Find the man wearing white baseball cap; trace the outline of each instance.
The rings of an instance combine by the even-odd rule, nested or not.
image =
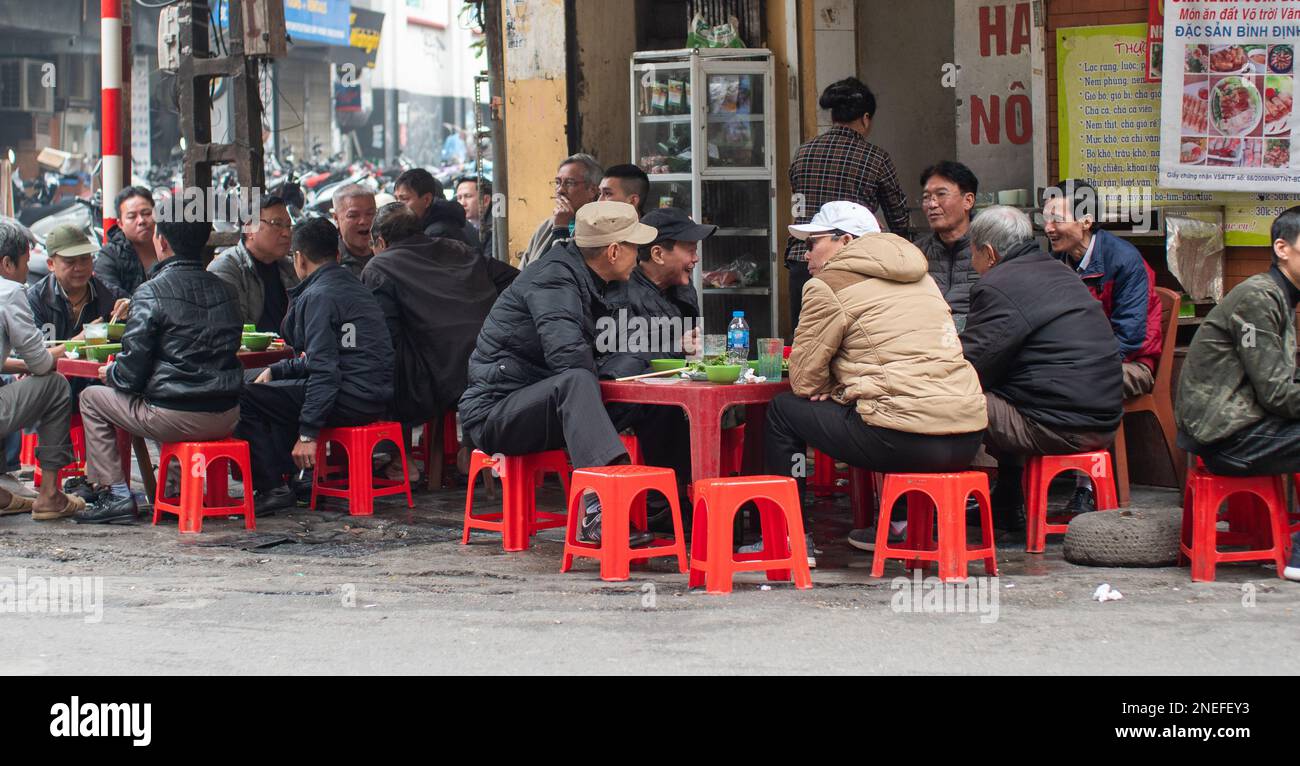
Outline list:
[[[768,408],[765,443],[767,471],[789,475],[809,444],[837,461],[879,472],[945,472],[966,469],[978,450],[987,421],[984,400],[976,372],[963,356],[948,304],[928,272],[928,260],[918,248],[898,235],[881,233],[872,212],[854,202],[836,201],[825,204],[808,224],[789,226],[791,235],[807,242],[810,279],[804,287],[802,312],[789,362],[792,393],[778,395]],[[849,541],[861,548],[873,544],[866,530],[854,530]]]
[[[596,320],[609,315],[626,298],[625,283],[636,263],[637,247],[655,241],[657,229],[641,224],[635,208],[625,202],[590,202],[577,211],[574,238],[557,244],[528,268],[500,295],[486,319],[469,362],[468,386],[458,405],[464,432],[474,446],[490,454],[519,455],[565,448],[575,469],[628,462],[628,454],[601,399],[595,362]],[[586,543],[600,541],[600,508],[592,494],[577,537]],[[633,546],[649,544],[654,535],[632,532]]]

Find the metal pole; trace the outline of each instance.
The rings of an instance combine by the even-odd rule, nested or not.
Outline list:
[[[117,223],[113,201],[123,187],[124,153],[122,130],[122,21],[121,0],[101,0],[101,126],[102,186],[104,206],[104,235]]]

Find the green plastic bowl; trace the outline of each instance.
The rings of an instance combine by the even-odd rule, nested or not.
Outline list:
[[[108,323],[108,339],[113,342],[116,342],[121,340],[124,334],[126,326],[125,323]]]
[[[734,383],[739,377],[742,371],[742,365],[706,365],[704,369],[708,380],[715,383]]]
[[[262,351],[266,350],[274,339],[274,334],[270,333],[244,333],[242,336],[242,345],[252,351]]]
[[[257,329],[256,324],[243,324],[243,333],[256,333]]]
[[[91,360],[102,363],[107,361],[108,356],[121,352],[122,348],[122,344],[118,343],[110,343],[83,347],[79,352]]]
[[[653,372],[661,372],[688,367],[687,363],[682,359],[654,359],[649,361]]]

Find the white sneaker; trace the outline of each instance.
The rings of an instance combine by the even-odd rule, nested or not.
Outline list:
[[[21,481],[12,473],[0,473],[0,488],[20,497],[33,498],[37,497],[37,493],[27,485]]]
[[[1300,582],[1300,532],[1292,537],[1292,552],[1288,564],[1284,569],[1282,574],[1287,579],[1293,581]]]

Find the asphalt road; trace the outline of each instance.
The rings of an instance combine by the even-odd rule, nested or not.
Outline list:
[[[503,554],[497,536],[479,533],[468,547],[459,543],[464,490],[418,495],[414,513],[388,498],[369,519],[302,510],[260,522],[256,533],[245,533],[237,521],[209,518],[199,538],[181,540],[174,522],[103,527],[0,517],[0,674],[615,673],[947,673],[962,674],[1150,673],[1295,674],[1300,585],[1278,579],[1271,567],[1224,566],[1216,583],[1193,584],[1186,568],[1102,569],[1074,566],[1063,560],[1059,538],[1037,557],[1008,544],[999,548],[1000,579],[975,579],[964,609],[935,610],[926,583],[908,579],[896,563],[880,581],[869,578],[871,557],[843,543],[849,515],[845,500],[817,504],[819,564],[811,591],[745,574],[726,598],[686,590],[686,577],[662,559],[624,583],[603,583],[591,561],[562,576],[558,532],[546,532],[528,553]],[[49,577],[87,578],[86,599],[72,613],[31,613],[4,596],[6,583],[40,589]],[[1136,491],[1135,506],[1174,508],[1178,497],[1169,491]],[[1101,603],[1090,598],[1102,582],[1122,591],[1123,599]],[[96,610],[95,583],[103,590]]]

